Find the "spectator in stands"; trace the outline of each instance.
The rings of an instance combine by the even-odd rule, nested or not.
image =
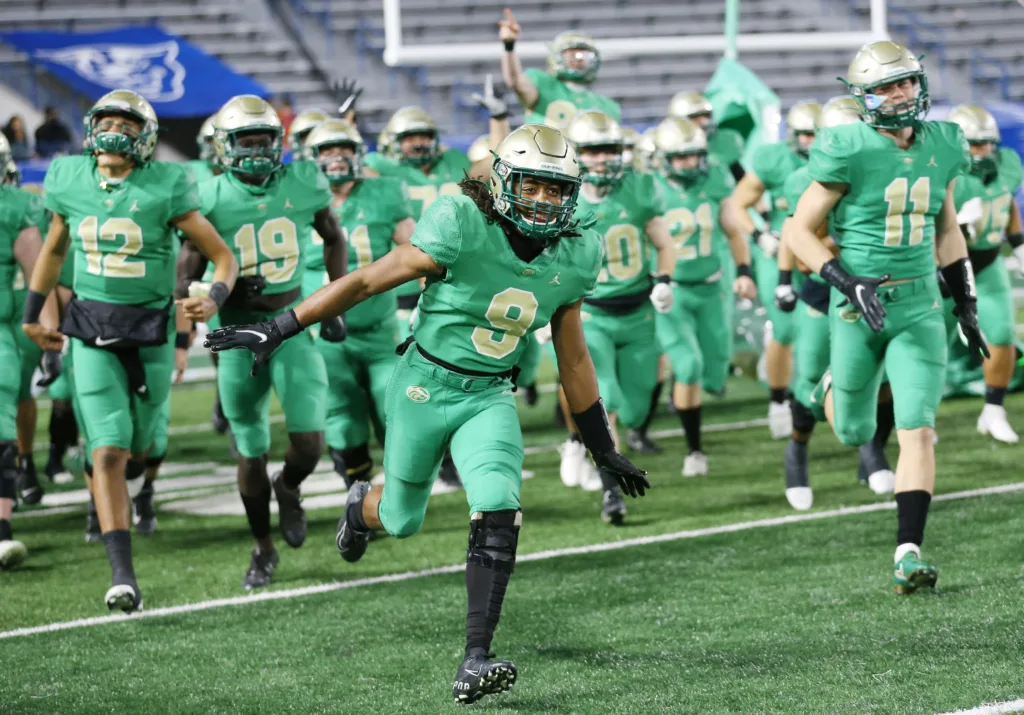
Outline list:
[[[49,106],[44,109],[44,121],[35,131],[36,153],[42,158],[49,158],[55,155],[69,153],[72,137],[71,131],[66,124],[61,121],[55,107]]]
[[[284,136],[287,136],[291,123],[295,116],[294,108],[290,98],[284,95],[280,95],[271,102],[276,110],[283,127]]]
[[[16,161],[24,161],[32,158],[33,153],[25,127],[23,118],[19,115],[12,115],[7,123],[2,130],[10,143],[12,158]]]

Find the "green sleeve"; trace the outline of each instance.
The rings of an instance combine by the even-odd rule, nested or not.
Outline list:
[[[24,218],[22,229],[30,227],[38,227],[43,230],[45,219],[45,211],[43,205],[43,197],[26,191],[24,193],[26,197],[26,202]]]
[[[633,174],[633,176],[642,176],[644,180],[643,185],[640,186],[640,194],[639,198],[646,210],[645,222],[656,217],[662,216],[668,211],[666,194],[664,184],[658,180],[654,174]]]
[[[453,196],[439,196],[423,214],[410,240],[412,244],[426,253],[439,265],[446,267],[452,266],[458,258],[462,245],[462,235],[460,219],[457,204]]]
[[[618,122],[621,122],[621,108],[619,103],[608,97],[602,97],[603,101],[603,111]]]
[[[392,219],[397,223],[408,218],[412,218],[415,216],[409,195],[407,185],[403,182],[396,180],[393,183],[393,212]]]
[[[969,145],[959,125],[949,123],[945,123],[950,142],[951,152],[953,156],[952,166],[946,182],[947,184],[961,175],[970,171],[971,165],[971,159]]]
[[[999,157],[999,171],[1003,178],[1013,191],[1019,189],[1024,181],[1024,169],[1020,155],[1014,150],[1008,147],[1003,147],[998,149]]]
[[[538,92],[538,99],[536,105],[529,109],[533,111],[540,111],[540,108],[545,107],[550,101],[554,83],[559,82],[556,78],[552,76],[545,71],[538,68],[530,68],[525,70],[525,75],[534,85]]]
[[[303,161],[297,165],[298,177],[305,191],[304,201],[310,212],[315,213],[331,205],[332,199],[329,181],[316,163],[311,161]]]
[[[219,177],[215,177],[201,183],[199,193],[201,198],[199,209],[200,213],[207,217],[212,212],[216,204],[219,187]]]
[[[979,182],[975,181],[972,175],[968,172],[957,177],[956,183],[954,189],[954,202],[956,210],[959,212],[965,203],[973,198],[983,195],[979,191]]]
[[[717,163],[711,163],[709,167],[709,179],[706,190],[710,199],[717,201],[721,201],[729,197],[732,193],[735,187],[735,180],[730,171],[725,167]]]
[[[788,206],[787,215],[792,217],[795,213],[796,207],[802,195],[806,190],[810,184],[811,180],[807,171],[799,171],[790,175],[786,180],[783,187],[783,194]]]
[[[786,145],[778,144],[770,144],[757,148],[752,160],[751,168],[764,185],[770,189],[782,183],[784,177],[779,176],[781,168],[779,147]]]
[[[44,207],[57,215],[67,216],[66,208],[60,199],[65,180],[64,178],[67,161],[63,158],[58,158],[53,160],[49,166],[44,179]]]
[[[589,252],[586,256],[590,259],[581,263],[584,281],[584,296],[591,296],[596,289],[597,280],[604,263],[604,241],[598,233],[591,229],[581,231],[581,236],[578,240],[585,241]]]
[[[810,157],[808,167],[809,178],[820,183],[841,183],[848,184],[850,180],[848,144],[841,135],[830,128],[824,128],[819,133],[810,150]]]
[[[396,164],[394,161],[377,152],[371,152],[365,156],[364,163],[367,167],[376,171],[383,176],[393,174]]]
[[[175,168],[170,200],[170,215],[172,219],[182,216],[192,211],[199,210],[201,206],[199,191],[192,171],[186,167],[176,164],[168,164]]]

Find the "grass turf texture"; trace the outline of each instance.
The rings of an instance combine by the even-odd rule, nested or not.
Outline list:
[[[890,511],[519,565],[496,642],[499,655],[516,660],[522,671],[516,692],[476,705],[492,712],[935,712],[1022,696],[1019,653],[1020,548],[1007,534],[1021,533],[1023,494],[935,504],[924,552],[940,566],[939,594],[899,599],[888,593],[896,515]],[[461,653],[465,598],[460,576],[436,576],[418,581],[3,641],[5,677],[0,686],[0,712],[105,712],[126,707],[145,712],[434,712],[450,707],[448,684]],[[682,439],[663,439],[666,454],[637,460],[651,471],[655,489],[647,499],[631,502],[628,526],[615,530],[599,523],[600,495],[564,489],[557,478],[558,454],[549,450],[526,459],[538,476],[524,484],[523,553],[791,514],[782,495],[781,442],[769,442],[765,427],[705,435],[712,471],[707,479],[683,480],[679,475]],[[102,546],[82,543],[83,513],[16,519],[15,530],[30,548],[30,559],[20,571],[0,575],[0,630],[99,615],[110,574]],[[245,519],[162,514],[156,537],[134,539],[138,572],[148,608],[238,595],[250,548]],[[342,563],[332,543],[338,510],[310,512],[310,536],[302,550],[283,549],[275,589],[459,563],[464,555],[468,516],[463,494],[433,497],[423,533],[407,541],[379,539],[356,567]],[[980,399],[944,402],[939,416],[939,492],[1018,481],[1021,448],[993,444],[973,431]],[[812,443],[812,473],[817,509],[876,502],[855,480],[855,456],[822,427]],[[764,393],[749,382],[733,381],[727,401],[709,404],[705,424],[764,417]],[[223,437],[202,433],[172,438],[170,461],[229,461]],[[552,444],[564,436],[550,427],[550,394],[537,408],[523,411],[528,445]],[[175,424],[199,424],[208,417],[209,390],[191,389],[173,405]],[[1011,396],[1006,403],[1011,416],[1024,409],[1024,396]],[[275,452],[283,448],[283,425],[274,425]],[[677,427],[676,419],[664,415],[654,428]],[[117,689],[107,679],[118,672]]]

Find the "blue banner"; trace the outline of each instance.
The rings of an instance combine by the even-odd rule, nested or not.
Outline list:
[[[235,72],[219,60],[186,41],[168,34],[156,26],[138,26],[93,33],[15,32],[0,34],[0,39],[26,53],[30,62],[44,68],[76,91],[94,100],[114,89],[129,89],[137,92],[152,103],[158,118],[206,117],[214,113],[231,97],[240,94],[270,95],[265,87],[248,77]]]

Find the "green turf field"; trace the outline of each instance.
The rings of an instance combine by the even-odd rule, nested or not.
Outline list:
[[[637,461],[650,470],[654,488],[646,499],[631,502],[627,526],[615,530],[599,522],[600,494],[565,489],[557,477],[559,431],[552,428],[551,394],[522,413],[529,450],[520,556],[494,647],[521,668],[516,690],[471,707],[497,713],[934,713],[1024,697],[1021,614],[1024,491],[982,495],[955,494],[933,506],[924,552],[941,568],[938,592],[899,599],[889,592],[896,515],[877,497],[855,482],[855,455],[820,427],[811,452],[816,518],[794,514],[783,497],[782,443],[768,440],[764,392],[749,381],[733,380],[728,399],[708,405],[705,420],[711,475],[700,479],[680,478],[682,439],[664,437],[665,455]],[[271,593],[453,565],[447,573],[276,599],[1,639],[0,713],[105,713],[128,709],[144,713],[426,713],[451,711],[450,680],[461,657],[465,597],[458,566],[464,559],[468,513],[461,493],[434,496],[423,532],[410,540],[379,539],[357,566],[339,559],[332,540],[340,508],[310,509],[310,536],[301,550],[283,549]],[[198,516],[182,503],[232,499],[230,460],[224,438],[198,427],[208,420],[211,390],[200,386],[175,391],[169,474],[157,498],[161,522],[156,536],[135,539],[135,560],[147,611],[238,596],[250,549],[244,516]],[[15,531],[30,549],[30,560],[18,571],[0,574],[0,632],[104,615],[109,573],[103,546],[83,542],[85,506],[73,499],[82,482],[50,490],[43,504],[64,497],[63,512],[15,516]],[[939,415],[938,492],[947,494],[1021,482],[1023,449],[986,442],[974,430],[980,399],[944,402]],[[343,488],[339,479],[323,473],[312,479],[326,499]],[[280,459],[285,436],[280,423],[274,425],[275,459]],[[1024,395],[1006,400],[1011,415],[1024,413]],[[677,420],[664,414],[654,429],[677,429]],[[677,537],[652,543],[619,542],[666,534]],[[622,547],[588,552],[595,543]],[[575,554],[551,552],[580,546]]]

